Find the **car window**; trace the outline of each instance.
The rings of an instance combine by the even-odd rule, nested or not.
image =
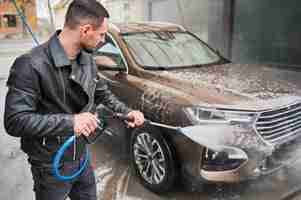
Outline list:
[[[106,42],[103,46],[98,49],[94,56],[94,58],[96,62],[96,64],[100,65],[111,66],[115,66],[127,68],[122,58],[122,53],[119,47],[117,47],[109,36],[106,37]]]
[[[169,68],[191,66],[208,64],[216,62],[220,60],[220,57],[206,45],[194,36],[186,32],[147,32],[145,33],[139,33],[123,35],[123,37],[138,64],[142,66],[155,68],[158,67],[164,67]]]

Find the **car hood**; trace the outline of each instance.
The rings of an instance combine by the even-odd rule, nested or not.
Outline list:
[[[274,66],[239,64],[230,64],[206,66],[195,68],[180,69],[165,71],[161,75],[170,77],[174,79],[176,85],[180,85],[184,91],[192,91],[194,95],[197,94],[202,93],[206,90],[207,94],[216,97],[204,102],[210,104],[223,104],[223,107],[233,107],[237,108],[238,104],[240,109],[256,110],[271,107],[286,105],[295,101],[299,101],[299,97],[301,94],[301,70],[291,70]]]

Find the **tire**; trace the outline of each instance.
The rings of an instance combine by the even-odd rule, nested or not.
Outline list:
[[[173,155],[172,150],[166,141],[161,134],[159,130],[153,127],[145,125],[145,127],[134,130],[131,137],[130,151],[131,155],[131,163],[136,175],[144,186],[150,190],[156,193],[165,193],[169,191],[173,188],[175,181],[176,177],[176,173],[175,160]]]

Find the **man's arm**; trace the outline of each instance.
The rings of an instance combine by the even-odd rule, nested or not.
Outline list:
[[[10,71],[10,74],[7,83],[9,89],[6,98],[4,120],[5,128],[8,134],[18,137],[29,137],[58,136],[69,135],[73,133],[73,115],[69,114],[43,114],[37,113],[39,101],[41,97],[41,94],[39,82],[39,75],[32,66],[30,56],[23,56],[16,59]]]
[[[118,112],[126,114],[131,119],[128,123],[127,121],[128,127],[132,128],[142,126],[144,122],[144,115],[140,111],[132,110],[129,108],[123,103],[117,99],[115,95],[109,90],[107,85],[104,79],[100,79],[97,84],[96,88],[95,97],[95,104],[98,105],[101,103],[109,108],[115,112]]]

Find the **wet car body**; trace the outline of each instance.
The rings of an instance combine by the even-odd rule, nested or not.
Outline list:
[[[299,147],[301,123],[300,115],[301,107],[300,88],[297,84],[301,72],[271,66],[249,65],[234,64],[219,55],[206,44],[180,26],[168,23],[150,22],[145,23],[119,24],[110,26],[107,42],[111,45],[103,48],[94,56],[99,68],[100,75],[107,79],[110,87],[116,96],[130,107],[142,111],[147,119],[168,126],[158,127],[147,124],[142,128],[123,135],[130,140],[130,148],[132,163],[137,175],[145,186],[155,192],[169,191],[179,174],[194,187],[203,183],[218,182],[232,183],[254,178],[274,172],[294,160]],[[144,34],[148,37],[140,37],[141,43],[145,40],[153,45],[154,41],[172,41],[177,37],[172,33],[188,34],[188,39],[176,44],[181,45],[193,38],[201,44],[206,50],[205,55],[212,55],[214,62],[172,67],[162,65],[155,67],[141,65],[141,61],[133,44],[127,37]],[[151,153],[147,146],[146,151],[139,144],[149,141],[150,148],[163,153],[161,157]],[[106,68],[106,64],[102,62],[104,56],[113,58],[116,68],[112,67]],[[129,132],[129,129],[123,129],[118,126],[117,132]],[[150,50],[144,47],[138,52]],[[167,58],[168,51],[161,50],[165,54]],[[169,56],[170,62],[176,58]]]

